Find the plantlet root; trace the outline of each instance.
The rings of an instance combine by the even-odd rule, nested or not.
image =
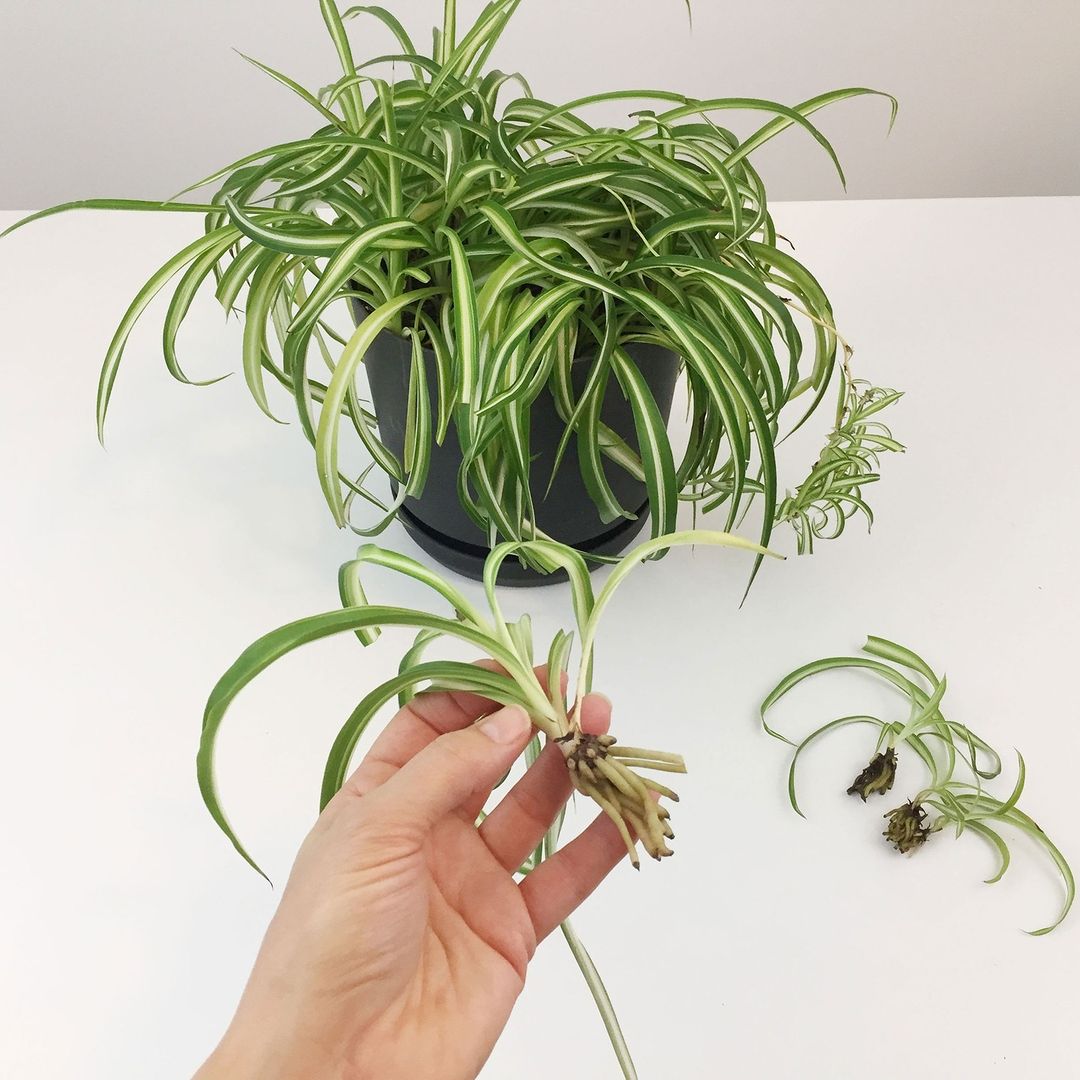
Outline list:
[[[639,869],[638,840],[649,855],[658,860],[674,853],[666,842],[675,837],[669,823],[670,812],[657,801],[662,797],[678,802],[678,794],[663,785],[638,775],[635,767],[686,773],[685,764],[681,756],[633,747],[620,747],[613,736],[587,734],[580,731],[572,731],[556,741],[563,753],[574,788],[594,800],[617,827],[626,845],[632,864]]]

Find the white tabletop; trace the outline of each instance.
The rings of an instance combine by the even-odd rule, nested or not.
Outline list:
[[[949,676],[948,711],[1002,748],[1021,747],[1030,770],[1025,805],[1074,860],[1080,860],[1080,816],[1076,812],[1080,727],[1074,684],[1080,638],[1075,408],[1080,392],[1075,316],[1080,198],[785,204],[777,222],[828,288],[862,374],[909,391],[892,420],[909,453],[885,460],[873,536],[857,528],[811,557],[767,567],[744,609],[736,610],[747,561],[724,551],[679,552],[630,580],[602,632],[596,682],[613,697],[622,739],[685,752],[691,767],[675,817],[677,857],[636,874],[623,866],[579,914],[577,924],[611,990],[643,1078],[1053,1077],[1074,1075],[1080,914],[1042,940],[1020,933],[1054,917],[1062,889],[1050,866],[1018,840],[1011,872],[993,889],[981,884],[994,862],[978,838],[941,836],[910,861],[897,858],[879,837],[881,805],[862,806],[842,791],[871,749],[857,731],[822,745],[804,776],[805,822],[786,806],[784,748],[759,732],[755,706],[779,676],[807,659],[856,650],[868,632],[891,636],[921,651]],[[118,380],[105,453],[94,442],[93,399],[100,357],[125,306],[141,282],[199,226],[186,218],[80,214],[41,223],[0,243],[4,594],[0,640],[3,739],[0,919],[0,1076],[136,1080],[189,1076],[227,1021],[276,897],[234,854],[200,804],[193,773],[201,709],[213,681],[253,637],[291,618],[336,606],[335,571],[355,542],[332,527],[300,431],[267,422],[236,377],[206,390],[173,384],[160,362],[160,305],[135,334]],[[405,638],[394,634],[366,653],[350,638],[321,643],[287,659],[245,692],[223,730],[220,785],[235,826],[277,882],[313,816],[323,756],[339,723],[363,693],[395,668]],[[541,947],[523,997],[485,1077],[617,1077],[601,1024],[559,936]],[[835,676],[787,704],[777,718],[792,732],[870,706],[902,715],[902,703],[856,677]],[[237,369],[239,334],[209,299],[196,305],[180,346],[194,375]],[[543,639],[568,617],[564,588],[511,594],[510,611],[530,609]],[[788,485],[813,452],[820,428],[786,451]],[[628,930],[657,931],[654,949],[627,953]],[[422,593],[381,578],[396,602],[421,601]],[[384,540],[416,553],[397,526]]]

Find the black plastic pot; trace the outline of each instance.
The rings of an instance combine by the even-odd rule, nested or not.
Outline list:
[[[621,552],[645,525],[649,510],[646,486],[619,467],[608,468],[609,484],[620,504],[636,514],[636,519],[603,523],[586,490],[578,468],[576,435],[571,438],[569,449],[546,497],[545,492],[557,448],[566,428],[546,387],[532,404],[530,422],[531,477],[538,527],[550,536],[587,554],[612,555]],[[463,456],[452,423],[442,445],[433,445],[428,478],[421,498],[406,498],[398,517],[418,545],[446,566],[470,578],[480,579],[489,549],[485,535],[459,503],[456,483]],[[403,456],[412,343],[388,331],[376,338],[364,361],[382,442],[401,460]],[[668,419],[680,364],[678,355],[654,345],[632,343],[626,349],[643,373],[664,419]],[[636,450],[638,446],[632,412],[615,378],[610,379],[600,419]],[[503,564],[498,583],[513,586],[543,585],[563,580],[563,574],[540,575],[511,558]],[[437,371],[434,353],[425,349],[426,378],[433,415],[437,415]],[[589,364],[577,360],[572,367],[572,381],[577,394],[584,389]],[[362,305],[353,299],[353,314],[358,322],[367,314]]]

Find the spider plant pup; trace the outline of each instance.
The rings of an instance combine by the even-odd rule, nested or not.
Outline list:
[[[1010,865],[1011,853],[1001,827],[1024,834],[1037,843],[1058,870],[1066,891],[1056,921],[1032,933],[1039,935],[1051,932],[1067,916],[1075,896],[1075,879],[1068,861],[1042,828],[1018,806],[1027,781],[1024,757],[1017,753],[1017,776],[1011,791],[1003,797],[990,790],[1003,769],[999,753],[967,726],[947,718],[941,710],[947,684],[917,653],[885,638],[869,637],[861,656],[825,658],[805,665],[786,676],[765,699],[760,710],[764,730],[794,747],[787,781],[791,806],[802,815],[796,793],[796,769],[806,749],[826,735],[854,725],[874,727],[878,734],[874,756],[846,790],[849,795],[858,795],[862,800],[891,791],[898,776],[901,748],[905,759],[923,768],[930,782],[911,797],[885,813],[886,826],[881,835],[902,855],[912,855],[950,825],[958,837],[967,832],[983,838],[999,856],[998,870],[987,882],[998,882]],[[770,728],[765,717],[781,698],[807,679],[835,670],[857,670],[870,673],[900,692],[910,706],[907,720],[889,721],[865,714],[845,715],[814,730],[797,744]]]

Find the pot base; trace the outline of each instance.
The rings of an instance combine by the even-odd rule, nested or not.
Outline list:
[[[403,506],[398,509],[398,518],[417,545],[443,565],[471,580],[482,580],[485,561],[490,549],[445,536],[419,520],[408,508]],[[643,528],[648,516],[648,503],[640,509],[636,518],[621,521],[607,532],[587,542],[574,545],[583,555],[611,556],[618,555]],[[567,580],[567,574],[561,570],[548,574],[543,574],[523,566],[513,557],[503,563],[496,582],[503,586],[529,588],[561,583]],[[586,560],[592,570],[602,565]]]

